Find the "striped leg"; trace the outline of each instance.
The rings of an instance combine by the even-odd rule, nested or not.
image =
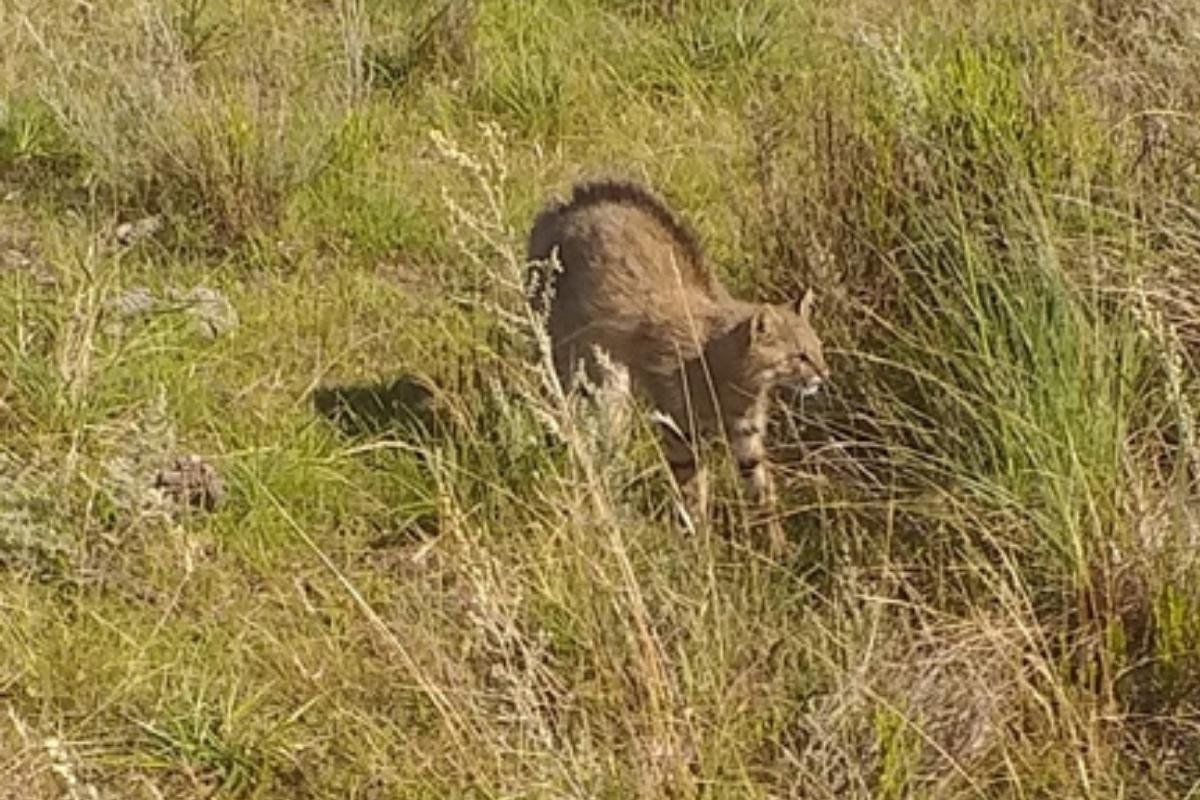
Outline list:
[[[753,410],[744,417],[727,422],[727,427],[730,437],[732,454],[735,460],[740,474],[753,501],[762,504],[771,504],[775,500],[773,486],[767,467],[765,447],[763,438],[765,419],[765,414],[758,410]]]
[[[707,520],[708,502],[708,478],[706,470],[699,462],[697,450],[671,420],[659,420],[659,426],[663,451],[683,500],[683,513],[691,519],[684,519],[685,526],[693,529]]]
[[[786,538],[781,525],[775,517],[777,502],[774,484],[768,469],[764,439],[766,416],[764,408],[752,408],[746,415],[738,419],[727,421],[726,428],[729,434],[732,454],[751,500],[758,507],[757,511],[767,515],[765,522],[771,551],[775,555],[782,555],[786,545]]]

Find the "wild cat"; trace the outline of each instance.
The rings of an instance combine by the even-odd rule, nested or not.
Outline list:
[[[829,376],[821,342],[811,323],[813,292],[808,290],[792,304],[762,304],[735,300],[718,281],[695,236],[656,195],[636,183],[613,181],[578,183],[567,201],[550,203],[536,218],[528,241],[533,303],[547,318],[554,365],[565,388],[581,370],[594,384],[604,379],[595,347],[628,370],[630,386],[660,413],[663,449],[676,481],[685,492],[697,474],[697,444],[706,437],[724,434],[753,500],[773,503],[774,491],[765,460],[764,433],[770,391],[783,385],[813,394]],[[559,270],[546,269],[556,257]]]

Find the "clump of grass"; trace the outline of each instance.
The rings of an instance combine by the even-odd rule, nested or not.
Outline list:
[[[365,82],[371,87],[393,91],[402,90],[413,82],[438,71],[459,78],[471,79],[475,60],[474,26],[477,13],[473,0],[448,0],[427,6],[423,14],[414,14],[406,28],[390,40],[378,41],[364,46],[361,58]]]
[[[1189,5],[1160,1],[1154,14],[1112,1],[1062,9],[1020,0],[967,19],[951,3],[818,5],[726,2],[332,4],[281,9],[195,0],[165,6],[120,2],[0,8],[0,29],[16,31],[0,62],[0,564],[3,775],[28,796],[502,796],[1185,797],[1200,785],[1197,711],[1200,347],[1193,117],[1197,113]],[[740,296],[768,298],[814,284],[836,379],[822,402],[779,400],[774,430],[790,555],[769,559],[733,512],[686,536],[673,521],[670,481],[639,407],[566,398],[545,363],[545,334],[524,300],[523,235],[539,202],[577,176],[610,170],[647,179],[696,224],[723,277]],[[154,459],[177,449],[200,453],[223,475],[228,497],[213,512],[173,514],[146,489]],[[239,328],[208,340],[170,310],[113,323],[114,299],[218,286],[241,319]],[[113,227],[155,213],[167,224],[130,246]]]
[[[57,183],[75,173],[79,166],[79,154],[71,148],[69,140],[49,107],[33,98],[16,96],[0,104],[0,177],[8,186],[25,184],[31,175],[43,180],[50,179]]]
[[[100,38],[81,43],[64,41],[47,34],[49,21],[26,16],[19,19],[36,48],[38,67],[45,76],[39,87],[40,101],[50,110],[71,152],[78,155],[89,194],[102,196],[118,216],[159,212],[168,216],[179,239],[236,243],[274,227],[289,196],[319,172],[325,163],[324,135],[313,128],[329,115],[300,111],[286,102],[287,86],[298,85],[288,69],[279,70],[276,90],[244,93],[210,71],[208,55],[219,45],[228,47],[228,26],[208,20],[203,4],[192,4],[174,16],[148,7],[116,7],[95,12],[91,22]],[[90,46],[105,39],[128,44],[127,48]]]

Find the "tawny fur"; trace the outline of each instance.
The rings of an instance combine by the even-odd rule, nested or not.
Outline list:
[[[607,181],[578,184],[568,201],[550,205],[537,216],[528,243],[534,306],[544,311],[549,297],[548,324],[555,366],[563,386],[569,386],[580,368],[593,382],[602,379],[592,352],[597,347],[628,369],[632,387],[676,424],[677,433],[664,433],[665,451],[679,482],[685,485],[696,471],[694,447],[699,437],[719,432],[728,436],[740,467],[754,494],[760,498],[769,491],[762,441],[768,392],[777,385],[791,384],[812,392],[828,374],[820,341],[810,324],[811,292],[796,304],[756,304],[733,299],[718,281],[692,232],[653,194],[633,183]],[[562,270],[553,273],[547,266],[556,261]]]

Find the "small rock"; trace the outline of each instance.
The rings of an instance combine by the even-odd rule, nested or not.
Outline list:
[[[189,313],[195,321],[198,333],[206,338],[214,339],[235,329],[239,323],[238,314],[228,299],[222,292],[203,286],[197,286],[187,292],[172,290],[170,294],[172,300],[186,304]]]
[[[144,238],[154,235],[162,228],[162,218],[158,215],[153,215],[136,221],[123,223],[117,226],[114,232],[115,239],[121,245],[127,247]]]
[[[0,249],[0,274],[7,272],[28,274],[39,286],[52,286],[57,284],[57,278],[53,271],[41,260],[18,248],[9,247]]]
[[[19,249],[13,248],[8,248],[0,253],[0,269],[11,270],[20,270],[30,267],[33,263],[31,258]]]
[[[159,302],[150,289],[143,286],[136,286],[105,302],[103,330],[110,335],[120,334],[129,322],[150,314],[159,309]]]
[[[128,318],[140,316],[152,312],[156,307],[158,303],[151,290],[143,286],[135,286],[110,301],[106,304],[108,310],[115,315],[122,318]]]
[[[183,508],[198,508],[208,511],[214,511],[224,497],[223,482],[215,469],[198,455],[193,454],[174,458],[165,469],[159,470],[154,479],[154,487],[162,491],[165,496]]]

